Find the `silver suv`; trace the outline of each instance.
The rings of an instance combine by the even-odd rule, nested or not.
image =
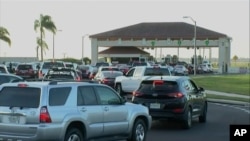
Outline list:
[[[7,83],[0,86],[0,141],[81,141],[85,141],[94,139],[105,140],[116,140],[125,139],[129,141],[145,141],[147,132],[150,129],[152,120],[147,107],[127,102],[122,98],[111,88],[105,85],[95,83],[81,82],[60,82],[53,81],[49,82],[27,82]]]

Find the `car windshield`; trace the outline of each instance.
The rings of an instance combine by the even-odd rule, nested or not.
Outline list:
[[[43,66],[41,67],[44,69],[49,69],[55,67],[64,67],[64,64],[60,62],[44,62]]]
[[[170,75],[168,68],[162,68],[158,67],[156,68],[146,68],[145,73],[146,76],[151,76],[166,75]]]
[[[103,72],[104,77],[107,78],[116,78],[118,76],[122,76],[123,75],[122,72],[108,71],[107,72]]]
[[[102,62],[100,63],[96,63],[96,67],[105,66],[109,66],[109,63]]]
[[[32,65],[18,65],[17,69],[20,70],[27,70],[32,69]]]
[[[70,68],[74,68],[74,65],[72,64],[66,64],[66,67]]]
[[[107,71],[111,70],[115,71],[119,71],[119,69],[118,68],[114,68],[110,67],[111,68],[102,68],[101,72],[102,71]]]

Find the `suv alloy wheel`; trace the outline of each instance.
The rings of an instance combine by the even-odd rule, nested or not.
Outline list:
[[[128,139],[128,141],[145,141],[146,139],[146,135],[147,129],[144,121],[140,119],[139,119],[137,120],[136,120],[132,131],[132,135],[131,139]]]
[[[72,128],[68,130],[66,134],[65,139],[64,141],[84,141],[83,138],[83,136],[79,129],[75,128]]]
[[[188,129],[192,127],[192,109],[190,108],[188,108],[185,114],[185,118],[183,122],[183,127],[184,129]]]

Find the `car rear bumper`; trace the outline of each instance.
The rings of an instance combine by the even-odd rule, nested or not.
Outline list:
[[[14,125],[6,124],[7,125],[0,124],[0,141],[49,141],[57,141],[62,140],[63,136],[62,132],[63,127],[59,125],[51,125],[41,124],[37,126],[31,126],[33,125],[28,126],[26,125],[22,126],[18,125]]]
[[[141,104],[149,108],[149,113],[152,117],[154,119],[179,119],[181,120],[185,118],[185,113],[187,105],[185,102],[187,102],[183,99],[175,100],[153,100],[155,99],[148,100],[150,99],[137,98],[133,97],[132,100],[133,103]],[[156,104],[154,103],[160,104],[160,107],[152,107],[151,103],[152,104]]]

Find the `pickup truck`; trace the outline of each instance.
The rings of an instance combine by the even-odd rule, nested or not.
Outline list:
[[[155,76],[171,76],[171,73],[167,67],[161,66],[138,66],[130,69],[124,76],[120,76],[116,77],[115,81],[115,85],[114,87],[117,92],[122,96],[125,96],[125,94],[130,94],[139,87],[141,81],[148,78],[148,77]]]

